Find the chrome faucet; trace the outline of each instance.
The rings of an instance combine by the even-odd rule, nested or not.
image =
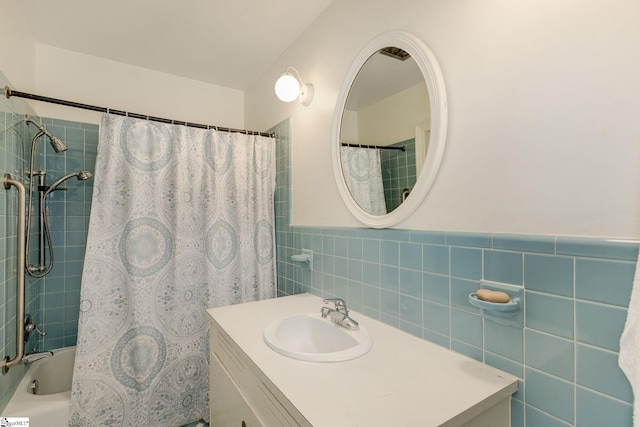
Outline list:
[[[50,357],[52,357],[54,353],[51,351],[44,351],[42,352],[36,352],[30,353],[24,356],[22,360],[23,363],[26,364],[34,362],[38,360]]]
[[[325,318],[329,317],[331,321],[345,328],[355,330],[359,328],[358,322],[349,317],[349,312],[345,301],[340,298],[328,298],[323,300],[325,304],[334,303],[335,309],[326,306],[321,308],[321,316]]]
[[[34,331],[36,331],[40,336],[44,337],[47,333],[41,330],[40,330],[38,326],[37,325],[33,323],[32,317],[29,313],[25,315],[24,324],[24,339],[25,343],[29,340],[30,334]]]

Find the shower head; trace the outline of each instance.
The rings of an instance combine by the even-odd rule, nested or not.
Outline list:
[[[39,123],[33,120],[28,116],[27,117],[26,122],[35,125],[39,130],[39,132],[34,139],[34,143],[41,135],[46,135],[49,139],[51,145],[55,152],[58,153],[66,151],[68,149],[65,143],[61,140],[53,135],[49,132]]]
[[[52,183],[46,190],[43,195],[45,197],[50,193],[55,190],[60,184],[70,178],[75,177],[80,181],[84,181],[89,179],[93,177],[93,173],[87,170],[81,170],[81,171],[70,173],[61,177]]]
[[[58,153],[66,151],[68,149],[66,145],[63,141],[47,132],[45,134],[49,137],[51,145],[55,152]]]
[[[93,177],[93,173],[87,170],[80,170],[77,175],[77,179],[81,181],[87,180]]]

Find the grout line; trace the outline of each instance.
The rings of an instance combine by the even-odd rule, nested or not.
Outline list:
[[[574,356],[573,360],[574,364],[574,385],[573,389],[574,413],[574,423],[577,422],[577,418],[578,414],[577,409],[577,391],[578,373],[577,352],[578,348],[577,329],[577,310],[576,287],[576,273],[577,261],[575,256],[572,261],[573,266],[572,277],[573,281],[572,285],[573,309],[573,346]]]

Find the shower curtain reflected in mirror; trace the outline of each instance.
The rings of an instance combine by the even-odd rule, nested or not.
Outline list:
[[[273,197],[275,185],[275,142],[273,138],[186,127],[106,114],[101,123],[92,207],[82,282],[77,352],[71,397],[70,426],[180,426],[199,419],[208,419],[208,345],[209,339],[205,308],[275,297],[274,216]]]
[[[362,209],[372,215],[383,215],[387,213],[382,176],[380,156],[379,150],[368,148],[341,146],[340,151],[343,174],[347,186],[353,198]]]

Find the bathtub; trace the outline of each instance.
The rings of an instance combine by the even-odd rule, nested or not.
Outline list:
[[[3,412],[3,417],[29,417],[30,427],[68,427],[68,418],[73,368],[75,356],[75,346],[53,351],[54,356],[34,362],[27,372],[7,406]],[[38,384],[37,394],[33,394],[31,387],[35,379]]]

